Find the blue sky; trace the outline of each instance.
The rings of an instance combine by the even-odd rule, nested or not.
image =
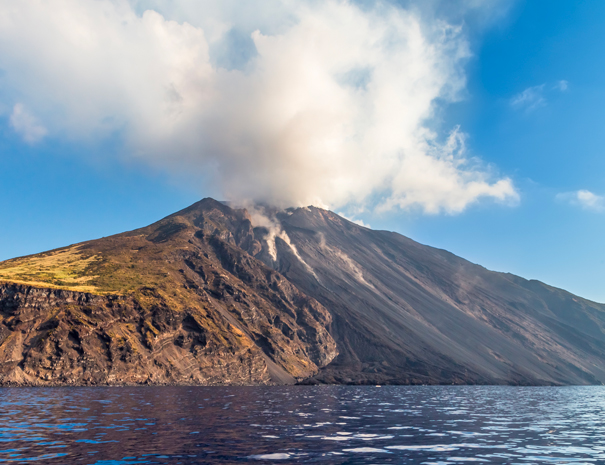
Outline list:
[[[387,209],[368,201],[366,193],[348,192],[349,197],[327,197],[330,205],[378,229],[395,230],[425,244],[444,248],[485,267],[543,281],[594,300],[605,302],[605,246],[602,238],[605,222],[605,159],[602,155],[605,135],[605,64],[600,58],[605,40],[605,2],[581,1],[511,1],[487,19],[474,10],[460,20],[471,55],[459,61],[466,83],[458,87],[455,98],[433,95],[434,101],[447,100],[436,111],[418,110],[419,118],[430,116],[429,124],[443,140],[457,125],[465,136],[465,160],[480,159],[478,177],[490,172],[483,197],[467,199],[461,209],[442,200],[434,200],[423,186],[422,200],[408,206],[410,191],[400,185],[393,187],[390,197],[398,207]],[[211,179],[224,179],[211,160],[199,163],[181,155],[189,146],[173,145],[162,154],[142,159],[124,154],[130,151],[144,152],[145,147],[131,143],[129,113],[115,115],[119,123],[106,131],[52,123],[52,117],[63,94],[58,89],[55,101],[31,97],[38,92],[54,90],[42,80],[23,86],[11,85],[10,78],[18,67],[21,82],[30,75],[27,59],[8,59],[6,49],[0,48],[0,216],[0,260],[34,253],[143,226],[207,196],[219,197],[224,190]],[[181,24],[192,12],[162,10],[161,4],[155,8],[163,15]],[[231,58],[250,53],[250,42],[238,40],[230,48]],[[516,192],[490,190],[498,180],[508,179]],[[272,10],[258,20],[267,30],[271,28]],[[23,102],[26,121],[19,126],[17,102]],[[202,20],[191,23],[211,35]],[[445,78],[459,78],[454,65]],[[218,150],[224,146],[217,142],[205,150]],[[346,203],[343,199],[360,198],[367,200]],[[149,1],[136,14],[153,5]],[[274,49],[278,62],[280,49]],[[262,183],[264,171],[257,176]]]

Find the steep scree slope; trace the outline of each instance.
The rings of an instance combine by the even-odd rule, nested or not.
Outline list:
[[[276,260],[269,253],[267,244],[257,256],[281,273],[301,290],[321,302],[332,314],[331,332],[338,344],[340,355],[314,378],[319,381],[330,382],[402,383],[453,382],[524,384],[599,384],[605,381],[605,306],[578,297],[536,281],[529,281],[513,275],[489,271],[445,251],[422,245],[396,233],[372,230],[358,226],[326,210],[309,207],[281,212],[270,212],[282,229],[275,239]]]

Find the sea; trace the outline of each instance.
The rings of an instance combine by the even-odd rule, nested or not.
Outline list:
[[[0,463],[87,464],[192,464],[221,463],[418,464],[443,465],[478,463],[511,464],[605,464],[605,387],[409,386],[288,386],[284,387],[94,387],[72,388],[0,388]]]

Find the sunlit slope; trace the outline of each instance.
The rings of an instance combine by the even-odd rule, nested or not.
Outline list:
[[[0,383],[31,384],[111,384],[115,383],[188,384],[264,384],[274,382],[293,382],[313,374],[336,355],[335,343],[326,329],[331,320],[329,313],[316,301],[303,294],[280,275],[236,246],[203,215],[206,210],[220,216],[227,207],[211,199],[145,228],[44,253],[0,262],[0,312]],[[238,268],[227,272],[224,267],[229,264]]]
[[[100,261],[98,256],[81,254],[80,247],[75,246],[39,254],[34,256],[14,259],[0,263],[0,280],[34,285],[77,290],[85,292],[97,292],[97,287],[89,283],[97,276],[91,273],[91,268]]]
[[[124,295],[132,292],[143,286],[158,288],[165,291],[170,290],[169,295],[179,294],[179,287],[175,285],[180,279],[180,263],[174,258],[182,252],[194,248],[188,241],[188,235],[182,231],[194,227],[182,218],[177,217],[134,232],[104,238],[34,255],[12,259],[0,263],[0,280],[32,285],[100,294],[110,293]],[[172,231],[169,241],[161,239],[168,231]],[[195,231],[189,231],[191,237]]]

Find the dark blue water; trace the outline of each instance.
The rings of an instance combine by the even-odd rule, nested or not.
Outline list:
[[[559,464],[605,464],[605,387],[542,388],[494,387],[349,387],[342,386],[301,387],[238,387],[218,388],[196,387],[84,388],[0,388],[0,462],[66,464],[126,464],[139,463],[164,464],[231,463],[244,462],[267,463],[394,463],[451,465],[456,463]]]

